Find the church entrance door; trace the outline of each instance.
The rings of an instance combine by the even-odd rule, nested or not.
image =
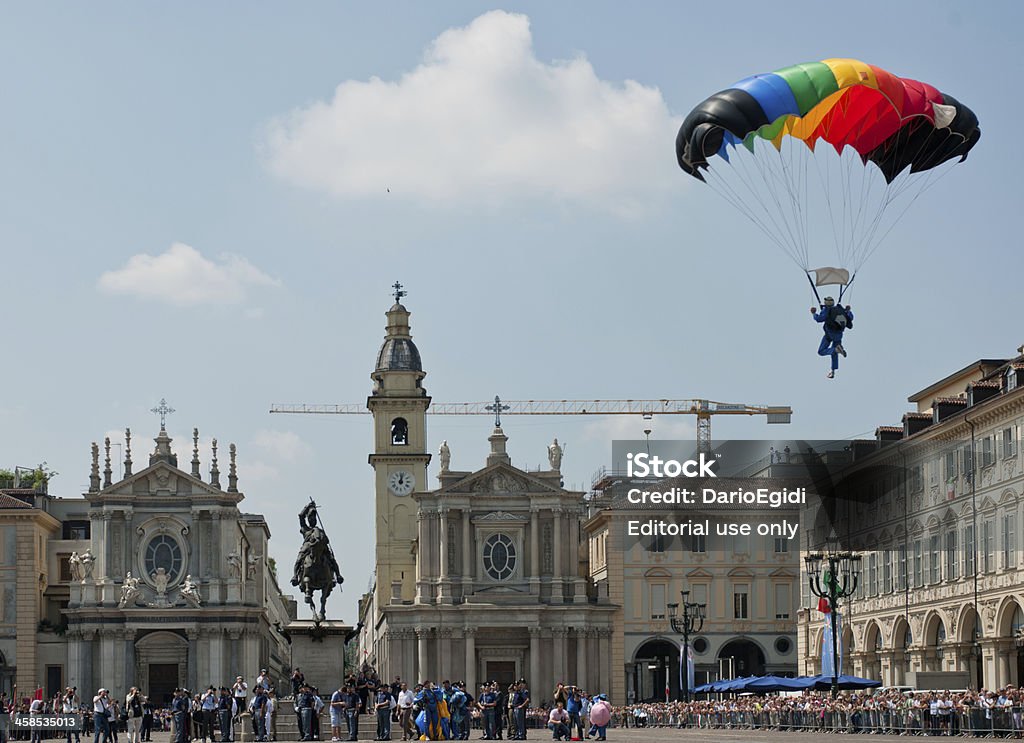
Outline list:
[[[150,663],[148,677],[149,682],[148,689],[149,700],[157,707],[169,705],[173,698],[173,690],[178,687],[179,672],[178,663]]]
[[[515,677],[516,665],[515,661],[486,661],[486,679],[489,681],[497,681],[500,689],[504,690],[511,684],[518,680]]]

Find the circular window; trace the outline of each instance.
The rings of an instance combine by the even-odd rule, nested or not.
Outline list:
[[[183,561],[181,547],[175,539],[167,535],[158,535],[149,542],[145,550],[144,563],[147,575],[152,576],[161,567],[167,575],[169,583],[173,583],[181,574]]]
[[[708,649],[709,644],[707,640],[701,637],[694,640],[692,646],[694,650],[697,654],[701,654],[705,653]]]
[[[489,537],[484,543],[483,556],[484,569],[488,576],[496,580],[506,580],[512,576],[516,566],[516,547],[512,540],[505,534],[496,534]]]
[[[779,654],[784,655],[789,653],[792,647],[792,643],[790,639],[786,637],[778,637],[774,644],[775,649]]]

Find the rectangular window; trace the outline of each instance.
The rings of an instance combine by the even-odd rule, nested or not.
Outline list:
[[[868,595],[876,595],[878,592],[878,586],[877,553],[873,552],[869,554],[868,563]]]
[[[971,444],[965,444],[961,450],[961,471],[966,475],[970,475],[974,469],[973,452]]]
[[[67,540],[83,540],[90,539],[90,522],[87,520],[69,520],[62,523],[62,539]]]
[[[748,604],[749,598],[749,587],[746,585],[736,585],[733,592],[734,604],[734,619],[749,619],[749,608]]]
[[[789,539],[782,537],[776,537],[774,540],[774,550],[775,554],[784,554],[789,552]]]
[[[913,567],[913,586],[918,588],[924,586],[923,551],[923,547],[921,539],[914,542]]]
[[[666,617],[666,584],[652,584],[650,588],[651,616],[651,620],[664,620]]]
[[[1002,439],[1003,458],[1013,458],[1016,454],[1015,427],[1011,427],[1004,429]]]
[[[892,551],[887,549],[883,551],[883,591],[886,593],[892,593],[893,589],[892,556]]]
[[[982,439],[982,449],[981,454],[982,462],[982,466],[987,466],[994,463],[993,440],[992,436],[988,436]]]
[[[665,553],[665,537],[662,535],[655,535],[652,539],[650,551],[656,553]]]
[[[945,540],[946,556],[946,580],[956,580],[959,576],[959,569],[957,549],[957,534],[956,530],[950,530],[946,532]]]
[[[929,579],[929,583],[938,583],[941,579],[940,539],[938,535],[932,535],[929,539],[929,566],[930,570]]]
[[[917,465],[913,467],[911,482],[912,492],[918,492],[923,490],[923,465]]]
[[[742,555],[749,554],[750,549],[749,546],[750,540],[748,535],[737,535],[734,539],[734,553]]]
[[[72,579],[70,564],[70,554],[58,554],[59,574],[59,578],[60,582],[70,582]]]
[[[696,584],[691,586],[691,599],[694,603],[703,604],[707,607],[708,601],[708,586],[705,584]]]
[[[975,540],[974,525],[967,525],[964,529],[964,540],[963,573],[965,577],[973,576],[975,572]]]
[[[946,452],[944,467],[945,480],[948,481],[954,479],[957,475],[955,452]]]
[[[1016,567],[1016,549],[1015,526],[1015,514],[1004,514],[1002,520],[1002,536],[1003,568],[1008,569]]]
[[[775,618],[778,620],[785,620],[790,618],[791,610],[791,586],[787,583],[777,583],[775,586]]]
[[[993,521],[991,519],[984,521],[982,532],[982,538],[983,570],[987,573],[995,570],[995,527]]]
[[[707,549],[706,540],[706,535],[700,535],[691,537],[691,553],[706,553]]]

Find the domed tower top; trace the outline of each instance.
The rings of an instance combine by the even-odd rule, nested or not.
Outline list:
[[[387,312],[386,336],[378,354],[375,372],[401,371],[422,373],[422,364],[419,352],[411,337],[409,322],[410,313],[401,303],[400,299],[406,295],[400,283],[396,282],[394,286],[395,303]]]

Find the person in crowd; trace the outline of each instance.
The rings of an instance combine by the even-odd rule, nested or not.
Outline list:
[[[108,689],[100,688],[93,700],[93,721],[95,732],[94,743],[106,743],[111,739],[109,719],[109,712],[111,708]]]
[[[569,717],[569,723],[570,733],[574,728],[576,731],[576,738],[582,740],[584,737],[584,731],[582,719],[582,710],[583,704],[580,689],[573,685],[569,690],[568,698],[566,704],[566,711]]]
[[[356,688],[353,684],[346,684],[346,691],[344,695],[344,706],[348,730],[348,741],[357,741],[358,735],[359,716],[361,708],[361,699]]]
[[[236,717],[247,710],[247,706],[246,699],[248,690],[248,686],[241,675],[238,675],[232,687],[232,694],[235,703]]]
[[[267,699],[264,708],[264,728],[266,732],[266,739],[269,741],[276,741],[277,737],[277,727],[276,729],[278,701],[276,691],[273,687],[266,694]],[[319,730],[317,727],[316,732],[316,739],[319,740]]]
[[[80,704],[75,687],[67,687],[61,698],[61,711],[65,714],[78,714],[80,711]],[[75,739],[75,743],[80,743],[80,734],[77,729],[73,731],[69,729],[66,734],[66,743],[72,743],[71,739],[73,734]],[[1,713],[6,710],[0,710]]]
[[[257,741],[266,741],[265,716],[266,695],[263,686],[257,685],[248,706],[248,710],[251,716],[254,738]]]
[[[375,706],[377,726],[377,734],[375,740],[382,741],[391,741],[391,707],[393,700],[391,696],[389,687],[381,685],[377,690],[375,702]]]
[[[552,739],[560,741],[562,740],[569,741],[571,737],[569,725],[569,714],[566,712],[563,701],[556,699],[555,705],[549,714],[547,727],[552,731]],[[563,686],[559,683],[559,687]]]
[[[397,702],[399,717],[399,723],[401,727],[403,735],[402,740],[405,741],[417,738],[416,734],[413,711],[415,700],[415,695],[408,687],[407,683],[401,681],[399,692],[397,696]]]
[[[515,729],[515,733],[512,739],[519,740],[527,740],[527,735],[526,719],[527,717],[527,709],[530,703],[530,693],[527,687],[525,679],[520,679],[513,695],[511,704],[514,711]]]
[[[144,714],[143,703],[143,697],[139,689],[133,686],[130,689],[126,697],[124,706],[127,716],[127,725],[128,739],[129,743],[141,743],[141,727]]]
[[[305,680],[304,674],[302,673],[300,668],[296,667],[293,671],[290,678],[292,689],[293,697],[297,697]]]
[[[172,704],[173,725],[174,733],[174,743],[188,743],[188,733],[190,722],[189,718],[190,714],[190,703],[188,690],[183,689],[175,689]]]
[[[341,739],[341,729],[344,723],[344,696],[346,687],[343,683],[339,688],[332,693],[329,705],[329,713],[331,728],[331,741],[334,743]]]
[[[222,685],[219,690],[219,694],[217,698],[217,715],[220,731],[221,739],[221,743],[230,743],[232,740],[232,721],[235,715],[234,708],[234,702],[229,689]]]
[[[314,708],[313,695],[311,690],[308,686],[304,685],[299,689],[299,693],[295,699],[295,710],[298,717],[300,741],[306,741],[313,740],[312,720]]]
[[[150,743],[154,722],[154,706],[149,697],[144,695],[143,698],[143,715],[141,728],[140,732],[144,743]]]

